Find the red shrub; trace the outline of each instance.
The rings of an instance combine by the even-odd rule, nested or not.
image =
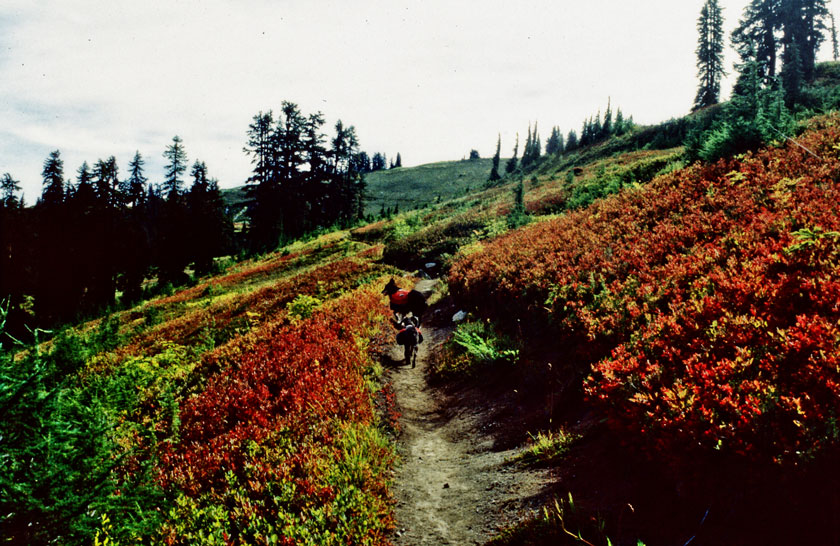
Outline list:
[[[644,432],[662,445],[705,446],[778,461],[800,460],[839,442],[840,325],[840,219],[835,215],[840,197],[840,165],[835,147],[840,139],[836,118],[828,118],[799,140],[822,158],[818,159],[794,145],[708,166],[696,166],[659,178],[640,190],[629,191],[562,218],[511,233],[453,264],[450,277],[452,293],[487,316],[499,319],[534,318],[550,321],[560,332],[559,340],[595,361],[586,392],[609,412],[615,424],[633,433]]]
[[[368,355],[361,351],[357,342],[359,337],[382,339],[389,330],[380,295],[373,290],[367,290],[342,299],[331,311],[321,311],[298,323],[275,329],[269,339],[248,338],[256,344],[239,351],[238,364],[212,378],[203,392],[182,404],[180,415],[180,441],[164,452],[161,479],[166,484],[174,484],[192,494],[213,487],[225,487],[225,471],[242,472],[249,461],[248,446],[250,442],[259,443],[280,434],[298,448],[298,456],[306,458],[306,446],[330,445],[332,423],[338,421],[367,423],[373,415],[371,397],[365,386],[364,374],[369,364]]]

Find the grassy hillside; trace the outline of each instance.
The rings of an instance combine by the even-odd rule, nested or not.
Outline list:
[[[446,161],[418,166],[378,171],[366,175],[368,198],[365,210],[366,214],[378,214],[383,207],[393,209],[397,207],[403,211],[446,201],[477,190],[482,187],[489,175],[493,159],[478,159],[474,160]]]
[[[449,200],[479,190],[488,178],[493,160],[483,158],[475,160],[446,161],[418,166],[376,171],[365,175],[367,186],[367,200],[365,206],[365,214],[376,216],[382,211],[383,207],[387,209],[410,210]],[[241,210],[246,204],[245,186],[222,190],[226,204],[234,210]]]

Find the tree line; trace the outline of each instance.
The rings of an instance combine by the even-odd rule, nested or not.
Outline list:
[[[580,135],[572,128],[565,137],[559,126],[554,126],[545,145],[544,152],[536,121],[533,128],[529,124],[521,158],[519,156],[519,134],[517,133],[512,155],[505,164],[504,173],[500,173],[501,151],[501,136],[498,137],[496,150],[492,160],[491,172],[488,177],[488,184],[501,180],[503,175],[511,175],[529,172],[537,166],[541,158],[560,155],[572,152],[580,148],[603,141],[613,136],[623,135],[634,128],[635,124],[632,117],[626,118],[619,107],[614,115],[609,99],[603,118],[600,110],[594,115],[590,116],[583,121]]]
[[[50,326],[81,316],[85,316],[114,305],[117,292],[127,301],[134,301],[142,295],[144,279],[156,274],[159,285],[183,283],[186,279],[185,268],[191,264],[198,275],[211,271],[214,257],[231,250],[233,232],[216,180],[209,176],[205,162],[196,160],[188,173],[192,184],[186,189],[188,161],[182,140],[176,135],[164,153],[168,161],[163,182],[150,185],[144,169],[145,160],[138,151],[129,163],[127,176],[122,178],[115,158],[100,159],[91,166],[85,161],[76,171],[75,178],[66,176],[64,162],[58,149],[50,153],[42,168],[43,190],[35,205],[28,208],[17,195],[21,185],[8,173],[4,174],[0,204],[0,239],[3,251],[0,255],[0,291],[9,307],[9,328],[20,336],[23,324]]]
[[[803,82],[813,81],[815,73],[816,57],[830,24],[834,56],[837,61],[837,42],[833,16],[829,13],[826,0],[751,0],[731,36],[731,42],[741,61],[736,66],[740,86],[748,85],[743,80],[751,78],[753,70],[763,86],[780,88],[789,107],[798,101]],[[720,96],[720,81],[725,72],[723,65],[724,38],[722,9],[717,0],[706,0],[697,23],[698,32],[697,63],[699,82],[694,110],[718,103]]]
[[[710,160],[755,148],[764,143],[789,134],[797,112],[823,108],[827,105],[825,98],[806,93],[806,86],[815,80],[817,52],[830,30],[834,56],[837,61],[837,42],[833,16],[829,13],[826,0],[750,0],[730,37],[731,45],[740,57],[735,66],[737,76],[730,101],[711,114],[698,117],[686,138],[686,154],[689,159]],[[724,39],[722,9],[717,0],[705,0],[698,21],[697,69],[699,82],[693,110],[699,111],[718,104],[720,100],[720,81],[726,73],[723,64]]]
[[[798,111],[806,112],[835,106],[836,98],[819,96],[806,87],[814,80],[817,72],[816,59],[819,48],[829,36],[835,62],[840,52],[834,18],[828,10],[826,0],[750,0],[729,39],[740,59],[734,66],[737,76],[730,102],[719,106],[721,82],[726,73],[723,63],[726,36],[723,30],[723,12],[718,0],[705,0],[697,23],[697,72],[699,83],[692,110],[696,115],[680,120],[671,120],[652,132],[670,146],[685,145],[687,159],[711,160],[752,149],[789,133]],[[519,138],[517,134],[512,156],[502,168],[500,164],[501,140],[500,135],[487,183],[491,184],[507,175],[527,173],[535,168],[542,157],[567,153],[628,132],[636,127],[631,117],[626,119],[619,108],[614,115],[609,101],[604,116],[600,112],[584,120],[579,134],[573,129],[564,136],[558,127],[553,127],[543,154],[537,127],[529,127],[521,159],[519,155]]]
[[[42,168],[43,191],[34,206],[27,206],[20,196],[20,184],[9,172],[0,177],[0,304],[9,310],[6,329],[13,336],[27,337],[27,327],[50,327],[97,313],[116,304],[133,302],[150,294],[213,272],[219,256],[274,250],[279,244],[324,226],[351,225],[362,217],[365,192],[364,173],[384,167],[385,155],[375,154],[372,161],[360,150],[354,127],[337,122],[333,136],[323,133],[324,118],[321,113],[306,115],[293,103],[283,102],[279,114],[258,112],[248,128],[245,152],[251,157],[253,169],[248,181],[247,217],[244,229],[234,231],[233,216],[241,211],[227,210],[217,179],[211,176],[204,160],[189,161],[183,140],[176,135],[163,153],[166,163],[161,181],[151,184],[145,170],[145,160],[138,150],[123,176],[114,156],[79,166],[74,176],[67,173],[59,149],[50,153]]]

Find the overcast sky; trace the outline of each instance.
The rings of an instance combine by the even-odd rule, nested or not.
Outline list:
[[[696,23],[703,0],[402,1],[250,0],[131,0],[4,0],[0,6],[0,173],[9,172],[22,183],[28,205],[41,194],[41,168],[50,151],[60,149],[67,178],[74,179],[81,162],[116,156],[123,178],[135,150],[146,158],[146,174],[155,184],[163,178],[163,152],[175,134],[183,139],[190,163],[200,158],[224,188],[241,185],[251,172],[249,160],[242,150],[251,118],[260,111],[279,110],[284,99],[298,104],[304,113],[323,112],[329,135],[336,120],[355,126],[363,150],[401,156],[405,166],[462,158],[475,147],[483,157],[494,154],[497,134],[501,133],[503,156],[511,153],[517,131],[524,138],[529,123],[538,122],[543,143],[554,125],[579,131],[583,119],[606,107],[607,101],[644,125],[687,114],[696,93]],[[748,0],[722,0],[727,38]],[[732,72],[733,53],[727,45],[727,69]],[[723,96],[729,96],[732,77],[725,82]],[[831,45],[824,45],[820,57],[824,60]]]

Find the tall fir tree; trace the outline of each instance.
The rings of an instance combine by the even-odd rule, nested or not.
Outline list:
[[[513,150],[513,154],[511,158],[506,162],[505,170],[506,174],[511,174],[516,170],[518,162],[518,158],[519,138],[517,132],[516,137],[515,146]]]
[[[600,138],[604,139],[608,138],[612,135],[613,131],[613,118],[611,104],[611,98],[608,98],[608,103],[603,122],[601,128],[600,134]]]
[[[500,157],[501,139],[499,133],[497,140],[497,145],[495,153],[492,159],[492,165],[488,180],[490,182],[494,182],[501,179],[499,172]]]
[[[698,43],[696,51],[697,59],[697,74],[700,81],[694,103],[695,110],[719,103],[721,80],[725,73],[723,66],[723,57],[724,39],[722,10],[717,0],[706,0],[703,6],[697,23],[698,37]]]
[[[145,201],[147,192],[146,185],[148,180],[144,173],[144,168],[145,162],[138,150],[128,164],[129,174],[127,181],[128,186],[127,193],[127,201],[130,206],[135,208],[141,206]]]
[[[61,158],[59,149],[50,153],[44,164],[42,171],[43,187],[44,187],[41,198],[41,202],[45,205],[49,206],[58,205],[64,202],[65,196],[65,184],[63,170],[64,164]]]
[[[16,194],[21,191],[20,181],[14,179],[10,173],[6,172],[0,178],[0,206],[9,209],[15,209],[21,207],[21,200]]]
[[[176,199],[183,191],[183,175],[187,168],[187,157],[183,142],[179,136],[175,135],[172,140],[172,144],[168,146],[163,155],[168,162],[165,167],[165,174],[163,187],[168,199]]]
[[[813,80],[817,52],[825,37],[823,32],[827,30],[826,23],[829,14],[825,0],[785,0],[781,2],[780,15],[783,33],[782,35],[783,63],[794,63],[798,57],[799,68],[805,81]]]
[[[776,75],[777,71],[778,43],[777,34],[782,25],[781,11],[782,5],[782,0],[751,0],[744,10],[738,25],[732,33],[731,40],[740,58],[739,71],[745,63],[755,61],[760,75],[766,84],[771,82]]]
[[[568,134],[566,139],[565,150],[567,152],[576,150],[579,146],[578,136],[575,130],[571,129]]]
[[[840,56],[840,47],[838,44],[837,29],[836,31],[835,18],[833,12],[829,12],[830,28],[830,34],[832,45],[832,57],[834,61],[837,61]]]

